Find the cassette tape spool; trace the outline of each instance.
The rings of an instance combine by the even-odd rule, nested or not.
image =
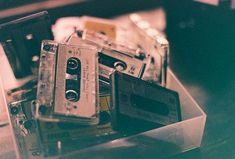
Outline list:
[[[145,68],[145,63],[135,58],[128,56],[125,55],[118,52],[113,51],[105,49],[102,49],[99,53],[99,66],[100,76],[103,80],[108,81],[109,81],[109,75],[116,70],[127,74],[136,77],[141,78]]]
[[[84,42],[76,45],[71,45],[59,44],[53,41],[42,41],[41,56],[39,75],[38,85],[37,100],[37,116],[42,119],[49,120],[57,120],[73,122],[79,122],[85,124],[97,124],[98,122],[99,103],[98,102],[98,66],[97,47],[89,45]]]
[[[152,80],[152,74],[154,74],[154,81],[156,81],[162,85],[163,86],[167,85],[166,84],[167,69],[169,60],[169,43],[165,37],[165,35],[156,29],[152,27],[151,27],[150,23],[144,20],[137,14],[131,14],[130,16],[130,20],[133,24],[131,26],[134,32],[133,37],[132,39],[137,46],[141,48],[152,57],[153,61],[153,65],[147,69],[142,79],[147,80]],[[144,43],[142,42],[145,41]]]
[[[111,104],[112,124],[115,130],[123,129],[122,126],[129,122],[122,121],[125,119],[131,123],[136,123],[141,124],[135,121],[145,121],[162,125],[166,125],[177,122],[181,120],[181,115],[179,99],[178,93],[174,91],[155,84],[150,83],[134,77],[118,72],[114,72],[111,76]],[[129,123],[124,128],[131,127]]]
[[[10,103],[8,107],[9,109],[11,125],[12,125],[14,135],[20,157],[26,159],[38,159],[42,157],[42,151],[40,145],[37,140],[37,136],[36,131],[37,133],[36,126],[36,122],[34,118],[33,117],[33,111],[32,113],[33,107],[32,109],[33,104],[31,103],[34,101],[25,99],[26,100],[22,100]]]
[[[34,74],[37,75],[39,62],[40,52],[41,41],[45,39],[52,39],[51,24],[50,18],[47,12],[43,11],[38,13],[27,16],[10,22],[6,23],[0,25],[0,42],[2,45],[5,53],[7,57],[14,74],[17,79],[26,77],[26,76]]]

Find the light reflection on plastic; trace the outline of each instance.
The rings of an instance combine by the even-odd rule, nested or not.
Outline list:
[[[121,139],[123,140],[117,139],[115,140],[114,140],[108,143],[110,145],[108,146],[113,148],[124,147],[134,147],[136,144],[133,143],[128,141],[129,140]]]
[[[213,5],[217,5],[215,6],[219,5],[219,0],[193,0],[196,1],[209,4]]]
[[[235,9],[235,0],[232,0],[231,4],[231,8],[234,9]]]

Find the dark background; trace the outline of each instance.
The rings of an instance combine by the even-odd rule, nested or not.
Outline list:
[[[206,113],[207,115],[207,121],[205,129],[204,136],[201,147],[191,151],[174,156],[171,159],[221,159],[230,159],[235,158],[235,153],[234,149],[235,145],[235,43],[235,11],[230,9],[227,5],[217,7],[199,3],[188,0],[124,0],[98,0],[96,1],[89,1],[83,2],[73,5],[56,8],[49,10],[53,22],[58,18],[64,16],[76,16],[84,14],[108,18],[134,11],[155,8],[161,6],[165,8],[167,15],[167,27],[166,31],[171,45],[171,60],[170,64],[172,69]],[[1,23],[24,15],[19,15],[0,19]],[[146,159],[153,155],[146,154]],[[132,153],[129,157],[132,158]]]

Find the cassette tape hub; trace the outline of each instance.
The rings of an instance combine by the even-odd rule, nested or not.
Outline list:
[[[38,82],[37,103],[37,117],[47,120],[56,120],[80,122],[84,124],[98,124],[98,114],[99,110],[98,103],[98,55],[97,56],[98,48],[95,46],[89,45],[84,41],[76,45],[59,44],[53,41],[43,41],[42,43],[41,56],[39,78]]]
[[[37,75],[39,62],[41,41],[45,39],[52,39],[51,22],[48,13],[45,11],[38,13],[34,14],[6,23],[0,25],[0,42],[3,46],[4,50],[14,74],[17,79],[25,77],[29,75],[33,74]]]

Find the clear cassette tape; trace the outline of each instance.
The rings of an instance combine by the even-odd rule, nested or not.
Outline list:
[[[117,70],[119,71],[138,78],[142,78],[143,75],[145,71],[145,67],[149,65],[151,61],[150,57],[146,57],[144,52],[142,50],[138,49],[130,48],[124,45],[115,42],[110,39],[106,36],[102,34],[96,32],[85,30],[83,31],[79,31],[70,36],[70,37],[67,41],[68,44],[72,44],[74,45],[78,44],[82,41],[86,41],[92,45],[95,45],[100,48],[99,51],[99,74],[100,80],[105,81],[103,82],[109,83],[109,78],[110,74]]]
[[[98,94],[99,90],[98,85],[98,58],[97,54],[98,50],[97,47],[88,44],[84,42],[82,42],[76,45],[72,45],[60,44],[53,41],[46,40],[42,42],[41,53],[41,59],[40,63],[38,84],[37,99],[37,104],[36,115],[39,119],[53,121],[62,121],[77,122],[81,124],[97,124],[99,120],[98,116],[99,112],[99,101]]]
[[[137,46],[141,48],[152,57],[152,66],[151,64],[149,68],[146,68],[146,72],[143,76],[143,80],[152,80],[164,86],[166,85],[166,80],[167,70],[169,59],[169,43],[165,37],[163,33],[152,27],[151,28],[151,24],[147,21],[142,19],[142,17],[137,14],[130,14],[129,18],[132,24],[130,27],[133,29],[133,36],[131,39]]]
[[[37,139],[37,133],[36,135],[37,129],[37,125],[35,120],[33,116],[33,108],[34,104],[32,99],[23,99],[19,101],[11,102],[8,107],[10,119],[16,144],[18,148],[20,158],[29,159],[40,159],[42,156],[42,151],[39,143]]]
[[[68,37],[67,42],[77,41],[73,38],[77,36],[83,39],[97,44],[102,47],[111,49],[116,51],[120,53],[128,54],[128,56],[137,56],[137,58],[142,58],[142,62],[146,63],[146,66],[142,73],[141,79],[155,83],[164,86],[166,85],[166,72],[169,59],[169,45],[167,40],[162,32],[158,30],[151,26],[150,22],[143,20],[141,14],[131,14],[127,20],[110,20],[85,16],[78,18],[75,24],[73,24],[75,29],[72,29],[70,33],[73,36],[66,35],[63,39],[67,39],[65,37]],[[105,68],[100,68],[100,74],[107,76],[113,69],[109,67],[111,69]],[[66,25],[66,18],[63,18],[64,22],[63,24]],[[117,25],[121,23],[126,23],[123,26]],[[79,22],[80,27],[74,25]],[[61,33],[62,31],[58,30],[55,32]]]

